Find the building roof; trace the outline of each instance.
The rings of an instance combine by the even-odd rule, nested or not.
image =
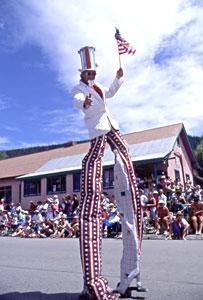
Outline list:
[[[81,163],[82,158],[89,148],[89,142],[84,142],[69,147],[65,147],[46,151],[2,160],[0,162],[0,179],[15,177],[27,174],[31,175],[33,173],[38,172],[50,172],[62,170],[61,164],[66,166],[66,170],[69,168],[76,169],[80,168],[79,159]],[[130,146],[132,152],[133,160],[137,161],[162,157],[167,154],[172,144],[172,140],[175,142],[183,127],[183,123],[179,123],[162,127],[126,134],[124,136]],[[113,160],[113,156],[110,151],[111,150],[106,149],[105,157],[104,158],[105,164],[112,164]]]
[[[165,138],[150,141],[136,144],[130,144],[130,151],[133,162],[144,161],[162,159],[168,155],[171,151],[176,140],[176,136]],[[85,154],[83,152],[82,154],[72,155],[50,160],[38,169],[33,173],[28,174],[18,177],[18,179],[29,178],[33,177],[46,175],[59,173],[77,170],[80,170],[82,165],[82,160]],[[114,155],[108,146],[105,152],[104,159],[104,166],[113,165],[114,163]]]

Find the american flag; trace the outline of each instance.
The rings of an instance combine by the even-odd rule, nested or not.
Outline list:
[[[127,53],[130,54],[134,55],[136,51],[136,49],[128,42],[122,37],[118,29],[116,27],[115,39],[116,37],[117,42],[119,55]]]

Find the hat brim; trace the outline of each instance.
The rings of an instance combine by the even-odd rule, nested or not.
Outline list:
[[[78,69],[78,71],[82,73],[82,72],[91,71],[97,71],[98,65],[97,63],[95,66],[97,68],[92,68],[82,69]]]

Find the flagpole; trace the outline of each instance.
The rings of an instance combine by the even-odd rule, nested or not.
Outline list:
[[[123,38],[120,33],[117,27],[115,27],[116,31],[115,35],[115,39],[117,40],[118,51],[119,59],[119,66],[121,69],[121,60],[120,55],[126,53],[134,55],[136,51],[136,49]]]
[[[119,68],[121,68],[121,60],[119,52],[118,41],[117,42],[117,46],[119,59]],[[115,27],[116,32],[117,34],[118,30],[116,26]],[[116,35],[115,36],[116,38]]]
[[[119,66],[121,69],[121,61],[120,54],[118,52],[119,58]]]

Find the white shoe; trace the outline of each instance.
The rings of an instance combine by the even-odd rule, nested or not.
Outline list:
[[[128,277],[117,285],[116,291],[122,295],[124,295],[131,283],[134,278],[138,278],[137,277],[140,273],[139,271],[135,271],[133,270],[128,276]]]

